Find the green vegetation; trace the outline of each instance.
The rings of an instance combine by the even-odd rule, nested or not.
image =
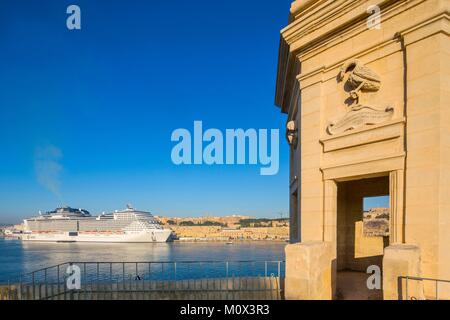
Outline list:
[[[213,221],[206,221],[200,224],[197,225],[204,226],[218,226],[225,227],[228,225],[219,222]]]
[[[205,221],[201,223],[195,223],[192,221],[183,221],[178,224],[181,226],[217,226],[224,227],[228,226],[226,224],[214,221]]]
[[[195,226],[196,224],[192,221],[182,221],[178,224],[181,226]]]
[[[243,227],[271,227],[277,225],[273,222],[277,222],[282,225],[287,226],[288,220],[287,218],[267,219],[269,218],[261,218],[259,219],[241,219],[239,222],[242,228]]]

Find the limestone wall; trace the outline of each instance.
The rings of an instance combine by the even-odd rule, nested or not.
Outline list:
[[[424,30],[431,35],[421,38],[408,46],[408,67],[410,71],[408,75],[408,130],[407,134],[408,148],[406,179],[408,187],[406,197],[406,224],[405,237],[406,243],[418,244],[422,254],[422,275],[434,278],[450,279],[450,120],[450,68],[449,64],[450,52],[450,42],[448,34],[441,33],[430,34],[442,26],[436,22],[430,25]],[[426,292],[433,293],[433,283],[426,285]],[[450,299],[450,290],[447,289],[447,295]],[[439,1],[432,1],[436,7]],[[450,5],[447,1],[447,9]]]
[[[340,182],[389,175],[389,183],[391,218],[390,243],[405,243],[419,246],[421,254],[420,271],[423,277],[450,279],[450,41],[450,2],[446,0],[388,0],[356,1],[348,0],[326,1],[295,1],[292,7],[289,25],[281,31],[281,41],[277,82],[276,103],[299,130],[299,146],[291,146],[291,167],[290,190],[299,189],[298,212],[301,216],[301,241],[316,240],[334,242],[334,251],[345,242],[346,233],[338,240],[338,234],[344,232],[337,224],[339,206],[346,205],[350,216],[359,209],[338,198]],[[330,125],[349,114],[356,102],[350,95],[353,85],[339,76],[342,68],[347,62],[357,60],[368,75],[375,73],[379,80],[379,90],[361,93],[362,105],[391,112],[390,119],[374,123],[356,117],[348,121],[348,130],[335,133],[329,131]],[[375,28],[368,26],[370,5],[377,5],[381,10],[381,24]],[[425,285],[425,294],[433,294],[433,284]],[[450,289],[441,288],[441,293],[450,296]],[[354,228],[354,222],[343,229]]]

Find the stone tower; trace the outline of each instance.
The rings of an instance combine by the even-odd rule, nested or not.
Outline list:
[[[450,298],[450,284],[443,284],[436,290],[434,281],[409,281],[409,294],[405,292],[406,282],[399,276],[413,276],[450,280],[450,0],[298,0],[291,4],[289,24],[281,32],[275,104],[287,115],[286,134],[290,147],[290,198],[291,244],[286,247],[286,297],[293,299],[323,299],[349,297],[346,288],[360,286],[362,294],[377,297],[366,287],[367,269],[377,265],[382,273],[382,287],[377,296],[387,299],[432,297],[437,293],[440,298]],[[389,236],[368,239],[362,232],[362,198],[389,195]]]

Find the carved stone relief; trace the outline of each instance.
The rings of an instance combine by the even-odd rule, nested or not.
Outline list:
[[[296,127],[296,124],[294,120],[290,120],[292,121],[288,121],[286,125],[286,137],[289,144],[295,148],[297,145],[298,135],[298,131]]]
[[[378,109],[363,102],[364,93],[371,92],[375,92],[379,90],[381,85],[381,81],[380,76],[356,59],[344,63],[339,73],[338,78],[339,81],[345,81],[345,85],[351,88],[349,93],[350,109],[345,115],[331,120],[327,126],[327,132],[331,135],[338,134],[349,130],[353,130],[364,126],[378,124],[386,121],[392,118],[394,112],[393,108],[389,106],[383,109]]]

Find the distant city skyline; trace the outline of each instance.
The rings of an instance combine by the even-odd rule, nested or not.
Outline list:
[[[254,218],[259,219],[266,219],[264,218],[273,219],[289,219],[289,215],[288,211],[280,215],[280,212],[266,215],[266,216],[255,214],[257,215],[251,215],[236,213],[232,213],[220,215],[215,215],[207,213],[208,212],[191,215],[179,214],[159,214],[156,212],[151,212],[155,217],[172,218],[186,219],[193,218],[216,218],[238,216]],[[7,216],[7,218],[3,220],[0,220],[0,226],[5,225],[9,225],[21,223],[23,222],[22,219],[27,218],[34,216],[38,216],[40,211],[42,213],[56,209],[56,207],[47,211],[39,210],[30,215],[21,217],[12,217],[9,221]],[[89,212],[94,216],[100,215],[103,213],[111,213],[117,210],[121,210],[125,208],[125,206],[112,210],[99,212]],[[147,210],[144,208],[135,208],[141,210]],[[79,209],[85,209],[89,211],[89,209],[83,208]],[[57,206],[60,207],[66,207],[65,206]],[[78,208],[77,206],[73,208]]]

